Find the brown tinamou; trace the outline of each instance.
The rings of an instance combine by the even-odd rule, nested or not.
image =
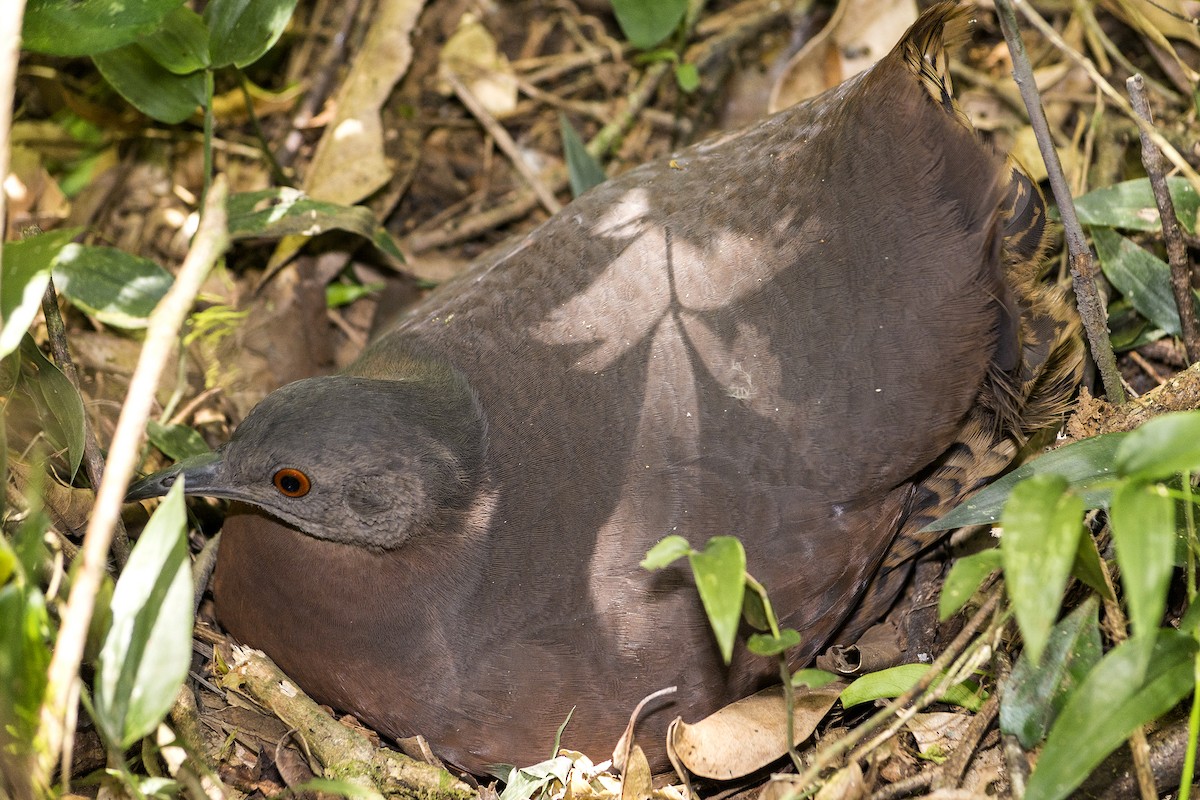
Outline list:
[[[767,586],[781,620],[804,636],[789,658],[800,666],[833,641],[851,641],[891,605],[915,555],[932,542],[920,528],[1005,468],[1027,436],[1056,420],[1078,379],[1082,352],[1072,308],[1061,291],[1038,283],[1045,206],[1029,179],[981,144],[950,98],[942,51],[944,27],[961,13],[942,4],[928,11],[877,66],[809,102],[624,174],[592,190],[518,242],[436,290],[339,374],[287,384],[257,406],[213,458],[154,475],[133,488],[132,499],[162,494],[182,472],[188,493],[238,500],[226,522],[214,577],[217,618],[237,639],[264,650],[308,693],[394,737],[422,734],[443,759],[477,774],[493,763],[532,763],[547,757],[558,725],[575,709],[562,743],[603,759],[641,698],[673,684],[679,691],[641,719],[637,736],[655,766],[663,764],[663,730],[676,714],[692,721],[767,684],[778,672],[773,662],[737,649],[731,667],[722,663],[685,564],[652,574],[637,566],[650,546],[675,533],[701,548],[712,535],[738,535],[745,545],[749,572]]]

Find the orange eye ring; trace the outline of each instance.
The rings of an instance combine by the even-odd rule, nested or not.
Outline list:
[[[311,483],[306,474],[299,470],[292,468],[286,468],[278,470],[273,477],[273,484],[280,493],[288,497],[297,498],[305,496],[311,490]]]

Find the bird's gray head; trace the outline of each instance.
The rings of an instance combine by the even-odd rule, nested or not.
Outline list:
[[[484,452],[485,426],[475,398],[464,382],[380,380],[340,375],[302,380],[282,387],[255,407],[227,443],[214,453],[185,461],[133,484],[126,500],[134,501],[164,494],[179,476],[184,475],[186,493],[236,500],[255,505],[313,537],[375,549],[394,549],[424,529],[435,528],[445,514],[463,510],[471,503],[479,484]]]

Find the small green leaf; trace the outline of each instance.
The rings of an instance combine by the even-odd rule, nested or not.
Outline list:
[[[1056,625],[1050,634],[1042,664],[1037,664],[1024,653],[1015,665],[1000,707],[1000,723],[1002,732],[1015,735],[1026,749],[1031,749],[1041,742],[1069,696],[1101,658],[1102,650],[1098,621],[1099,601],[1093,595]]]
[[[1050,732],[1026,789],[1025,800],[1062,800],[1078,787],[1089,774],[1139,726],[1164,714],[1194,689],[1193,667],[1197,646],[1195,638],[1177,631],[1165,630],[1158,635],[1151,660],[1155,669],[1144,672],[1144,680],[1138,680],[1142,662],[1141,643],[1129,639],[1105,656],[1070,697]]]
[[[1057,475],[1036,475],[1016,485],[1005,507],[1002,523],[1001,553],[1007,592],[1028,651],[1035,663],[1039,660],[1058,612],[1082,531],[1083,501],[1076,495],[1069,493],[1067,479]]]
[[[801,643],[801,637],[797,630],[791,628],[781,629],[779,637],[761,633],[752,634],[747,641],[747,648],[754,654],[767,657],[776,656]]]
[[[945,621],[958,612],[974,594],[985,579],[993,572],[1001,567],[1001,556],[998,549],[989,549],[958,559],[951,568],[944,582],[939,599],[939,619]]]
[[[82,400],[77,389],[55,364],[43,355],[31,337],[26,335],[22,342],[21,351],[23,359],[23,380],[36,394],[35,401],[44,422],[54,422],[46,425],[46,434],[55,448],[66,451],[69,473],[73,478],[82,460],[84,440],[84,412]],[[44,416],[43,411],[49,413],[49,420]]]
[[[793,687],[802,688],[818,689],[839,679],[839,675],[815,668],[799,669],[791,675],[791,680]]]
[[[690,94],[700,87],[700,78],[698,70],[694,63],[686,62],[677,66],[675,70],[675,76],[677,84],[683,92]]]
[[[148,36],[137,41],[155,61],[169,71],[177,75],[185,75],[209,67],[208,29],[201,17],[185,5],[175,9],[164,19],[160,28]]]
[[[607,177],[602,166],[587,150],[581,138],[566,116],[560,113],[560,129],[573,197],[578,197],[589,189],[606,181]]]
[[[0,677],[0,723],[5,729],[5,745],[12,755],[33,755],[34,732],[38,729],[39,713],[45,693],[53,628],[43,594],[38,584],[41,567],[48,557],[42,538],[49,524],[42,513],[33,513],[18,527],[14,550],[0,537],[0,547],[14,571],[7,582],[0,585]]]
[[[115,248],[67,244],[54,261],[54,277],[56,289],[75,305],[99,321],[119,328],[136,329],[147,327],[149,315],[173,284],[173,276],[153,261],[130,254]]]
[[[382,252],[404,264],[404,258],[393,237],[379,224],[370,209],[360,206],[346,206],[313,200],[297,190],[287,187],[230,195],[227,204],[229,235],[234,240],[253,238],[278,238],[290,235],[315,236],[331,230],[342,230],[359,236],[370,241]]]
[[[150,419],[147,423],[147,432],[150,442],[172,460],[178,461],[213,452],[207,443],[199,433],[191,427],[182,424],[166,425]]]
[[[627,40],[635,47],[643,50],[653,47],[667,38],[676,28],[682,20],[687,7],[687,0],[612,0],[613,9],[619,24]]]
[[[650,570],[657,570],[668,566],[680,558],[687,555],[692,551],[690,545],[684,537],[676,535],[670,535],[665,537],[652,547],[640,564],[643,569]]]
[[[55,257],[83,228],[70,228],[40,234],[21,241],[4,243],[2,257],[2,278],[0,282],[0,359],[16,350],[38,311],[45,289],[49,282]]]
[[[742,613],[743,618],[749,626],[758,631],[770,631],[771,623],[763,597],[758,592],[752,589],[745,592]]]
[[[1143,231],[1160,231],[1161,225],[1158,210],[1148,178],[1141,178],[1095,190],[1074,200],[1080,221],[1085,225]],[[1188,232],[1193,232],[1197,211],[1200,211],[1200,198],[1185,177],[1168,178],[1167,184],[1181,224]]]
[[[726,664],[730,663],[741,614],[745,589],[745,553],[740,541],[733,537],[719,536],[710,539],[703,552],[690,552],[689,558],[698,591],[717,640],[719,649]]]
[[[1200,412],[1190,411],[1167,414],[1154,418],[1130,433],[1115,454],[1114,465],[1119,474],[1138,482],[1169,479],[1179,472],[1200,470]]]
[[[1176,539],[1175,502],[1162,485],[1128,482],[1122,484],[1114,493],[1109,515],[1121,580],[1129,610],[1133,634],[1150,641],[1159,628],[1166,606],[1168,588],[1173,571]]]
[[[123,750],[154,730],[173,704],[191,663],[191,637],[193,624],[191,567],[186,538],[183,478],[178,479],[145,527],[115,588],[111,604],[112,622],[99,656],[94,691],[94,703],[97,725],[111,744]]]
[[[92,55],[94,63],[107,82],[132,105],[151,118],[169,124],[177,124],[191,117],[206,101],[204,74],[198,72],[185,75],[176,75],[161,65],[138,44],[130,44],[118,49]]]
[[[1108,504],[1109,491],[1089,489],[1095,483],[1112,478],[1114,474],[1113,461],[1114,455],[1127,433],[1120,432],[1102,435],[1068,444],[1030,461],[980,491],[945,516],[925,527],[926,531],[947,530],[967,526],[994,523],[999,519],[1005,503],[1014,486],[1031,475],[1056,474],[1063,476],[1082,498],[1087,508],[1096,508]]]
[[[352,303],[362,298],[381,291],[386,285],[382,282],[374,282],[365,284],[334,282],[326,286],[326,302],[327,308],[338,308]]]
[[[908,691],[930,671],[929,664],[906,664],[864,675],[852,682],[840,695],[843,706],[847,708],[866,702],[899,697]],[[975,687],[965,683],[952,686],[942,698],[943,702],[954,704],[969,710],[978,710],[983,703]]]
[[[1136,310],[1152,323],[1173,335],[1179,335],[1181,328],[1178,311],[1171,285],[1169,266],[1130,240],[1106,228],[1094,228],[1091,234],[1104,274],[1132,304]],[[1193,304],[1195,307],[1195,296],[1193,292]]]
[[[1098,593],[1103,599],[1116,600],[1115,596],[1107,584],[1099,553],[1094,540],[1090,535],[1082,535],[1080,539],[1074,562],[1071,569],[1071,575]]]
[[[209,30],[209,49],[211,61],[214,67],[233,65],[244,67],[255,62],[273,46],[285,30],[298,0],[210,0],[203,11],[203,19]]]
[[[169,12],[183,4],[184,0],[139,0],[133,3],[122,0],[28,0],[23,19],[22,46],[33,51],[62,56],[84,56],[104,52],[132,42],[153,32]]]

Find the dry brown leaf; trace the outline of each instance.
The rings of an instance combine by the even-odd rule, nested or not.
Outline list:
[[[731,780],[747,775],[777,760],[786,753],[786,711],[782,687],[776,685],[730,705],[694,724],[688,724],[677,719],[668,732],[668,751],[695,775],[722,780]],[[836,701],[845,684],[836,682],[817,689],[797,689],[795,693],[794,743],[798,744],[809,736]]]
[[[853,762],[839,770],[830,778],[816,795],[816,800],[859,800],[869,794],[861,767],[857,762]]]
[[[510,114],[516,109],[518,89],[512,69],[505,55],[501,53],[493,36],[474,14],[468,13],[463,15],[455,32],[442,48],[439,63],[439,91],[448,96],[455,92],[447,77],[448,73],[457,76],[488,113],[499,119]]]
[[[970,724],[972,717],[968,714],[957,712],[932,712],[915,715],[906,725],[916,741],[920,752],[923,756],[939,761],[950,754],[958,745]]]
[[[841,0],[828,24],[793,57],[783,71],[771,94],[769,111],[773,113],[826,90],[870,67],[891,49],[918,16],[915,0],[903,0],[882,4],[875,0]]]
[[[652,773],[646,757],[641,747],[635,744],[630,749],[622,777],[620,800],[650,800],[653,793]]]

